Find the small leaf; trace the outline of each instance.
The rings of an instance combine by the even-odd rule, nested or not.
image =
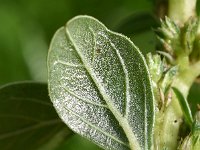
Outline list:
[[[0,127],[0,149],[5,150],[38,150],[39,148],[43,148],[40,150],[53,150],[68,136],[72,133],[59,118],[56,113],[52,104],[48,96],[47,84],[45,84],[30,82],[24,82],[22,83],[16,83],[7,85],[0,88],[0,120],[1,118]]]
[[[188,97],[188,101],[193,115],[194,116],[198,110],[198,109],[197,105],[200,104],[200,83],[197,83],[199,82],[198,80],[200,79],[195,80],[197,81],[196,83],[195,81],[190,89]]]
[[[148,65],[149,71],[151,75],[152,80],[154,84],[158,84],[156,83],[161,79],[162,75],[165,70],[165,65],[163,59],[162,61],[160,55],[152,55],[152,53],[148,53],[146,56],[147,63]]]
[[[192,150],[199,150],[200,146],[200,111],[198,110],[194,117],[194,121],[192,130],[191,134],[192,142]]]
[[[164,93],[165,94],[169,93],[168,92],[171,87],[171,85],[177,74],[179,68],[177,67],[179,66],[175,66],[171,67],[164,73],[162,78],[159,84],[161,85],[159,85],[160,87]]]
[[[199,150],[200,146],[200,111],[199,111],[195,114],[194,121],[192,126],[192,130],[190,134],[185,138],[180,146],[180,150]]]
[[[138,149],[152,149],[152,134],[154,118],[154,111],[152,87],[151,87],[149,74],[146,63],[143,56],[131,41],[124,36],[113,32],[107,29],[104,25],[94,18],[87,16],[78,16],[69,21],[66,26],[59,29],[52,40],[48,57],[49,91],[51,99],[59,115],[62,119],[72,130],[89,139],[105,149],[117,149],[121,150]]]
[[[174,87],[172,88],[178,99],[182,109],[184,115],[187,122],[190,127],[192,127],[193,122],[193,118],[189,105],[187,101],[182,94],[177,88]]]

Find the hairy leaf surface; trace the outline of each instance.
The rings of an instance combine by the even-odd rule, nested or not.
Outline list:
[[[89,139],[105,149],[117,149],[121,150],[138,149],[152,149],[152,132],[154,117],[153,97],[149,74],[146,63],[141,53],[129,39],[122,35],[108,30],[104,25],[94,18],[87,16],[78,16],[69,21],[66,26],[59,29],[54,36],[51,43],[48,59],[49,91],[51,99],[59,115],[62,119],[72,130]]]
[[[4,86],[0,88],[0,149],[5,150],[53,150],[68,136],[72,133],[59,118],[48,96],[47,84],[36,83],[32,82],[25,82],[21,83],[15,83]]]

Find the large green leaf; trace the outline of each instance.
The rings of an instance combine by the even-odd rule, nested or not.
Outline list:
[[[124,36],[113,32],[107,29],[104,25],[94,18],[87,16],[78,16],[69,21],[66,26],[59,29],[54,36],[51,44],[48,58],[49,90],[51,99],[59,115],[66,124],[73,130],[83,136],[91,140],[100,146],[106,149],[118,149],[122,150],[135,149],[152,149],[152,135],[154,116],[153,95],[148,71],[146,63],[142,55],[132,42]]]
[[[30,82],[25,83],[17,83],[4,86],[0,88],[0,145],[0,149],[5,150],[53,150],[68,136],[72,133],[66,126],[59,118],[48,96],[47,84],[36,83]]]

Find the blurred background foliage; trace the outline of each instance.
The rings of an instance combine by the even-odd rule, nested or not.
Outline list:
[[[46,58],[49,44],[52,37],[56,30],[65,24],[68,20],[77,15],[84,14],[93,16],[101,21],[109,28],[116,31],[121,23],[130,16],[136,13],[143,12],[152,12],[153,3],[149,0],[139,0],[141,1],[133,0],[60,0],[55,1],[53,0],[0,0],[0,85],[10,82],[20,80],[28,80],[45,81],[47,80],[46,73]],[[135,39],[141,44],[141,40]]]
[[[68,20],[77,15],[90,15],[98,19],[106,25],[109,29],[123,33],[130,37],[137,46],[141,49],[144,54],[155,49],[156,38],[152,29],[157,26],[157,21],[152,14],[155,6],[154,0],[75,0],[4,0],[0,0],[0,86],[9,82],[28,80],[40,81],[47,82],[47,74],[46,59],[48,50],[48,46],[53,35],[57,29],[64,25]],[[69,150],[78,150],[85,149],[90,150],[101,149],[86,140],[79,137],[80,136],[75,135],[58,148],[57,150]],[[190,97],[194,100],[195,94]],[[196,91],[194,92],[199,93],[200,91]]]

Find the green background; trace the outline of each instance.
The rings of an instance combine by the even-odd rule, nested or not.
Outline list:
[[[114,31],[119,31],[120,25],[133,15],[146,12],[153,13],[154,5],[153,0],[79,0],[0,0],[0,86],[11,82],[29,80],[47,82],[47,73],[46,60],[49,44],[53,35],[57,29],[64,25],[68,20],[77,15],[90,15],[98,19],[106,25],[110,29]],[[155,45],[155,37],[152,30],[145,31],[143,32],[129,34],[129,36],[140,49],[145,53],[154,49]],[[73,136],[56,150],[81,150],[85,149],[90,150],[98,150],[99,148],[86,140],[76,135]],[[196,93],[199,93],[199,89],[192,93],[191,99],[199,98]]]
[[[0,85],[10,82],[15,81],[28,80],[45,81],[47,80],[46,73],[46,58],[49,44],[52,37],[56,30],[65,24],[68,20],[77,15],[90,15],[98,19],[106,25],[109,29],[116,31],[119,25],[127,18],[133,14],[146,11],[151,13],[153,4],[150,0],[139,0],[141,1],[133,0],[85,0],[38,0],[0,0]],[[137,42],[141,44],[141,41]]]

